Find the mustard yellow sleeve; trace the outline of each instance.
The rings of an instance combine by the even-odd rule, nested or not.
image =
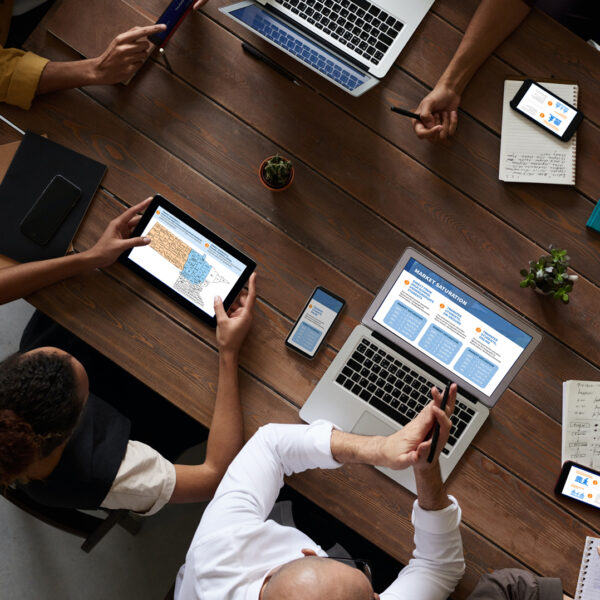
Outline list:
[[[41,75],[49,60],[29,52],[11,48],[7,49],[0,48],[0,102],[4,102],[18,106],[24,109],[29,109],[36,92]]]

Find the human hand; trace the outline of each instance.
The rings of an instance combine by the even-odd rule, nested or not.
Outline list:
[[[193,5],[193,9],[195,10],[199,10],[200,8],[208,2],[208,0],[196,0]]]
[[[431,388],[433,400],[409,423],[399,431],[382,439],[381,454],[381,461],[376,464],[398,470],[412,466],[417,470],[425,470],[437,465],[438,457],[447,441],[451,426],[450,416],[454,410],[457,388],[456,384],[452,384],[450,388],[446,410],[441,410],[442,395],[436,387]],[[431,439],[427,439],[436,421],[441,426],[434,461],[428,464],[427,459],[431,445]]]
[[[447,139],[454,134],[456,130],[458,117],[457,110],[460,103],[460,95],[454,91],[451,87],[438,83],[434,88],[421,102],[415,112],[421,116],[420,121],[413,119],[413,127],[417,137],[436,143]]]
[[[93,76],[93,82],[97,84],[113,84],[128,81],[141,66],[146,59],[150,43],[145,37],[166,30],[165,24],[142,27],[135,27],[115,37],[111,42],[103,54],[91,60]]]
[[[216,339],[221,353],[231,352],[237,356],[244,340],[250,328],[252,321],[252,313],[256,297],[255,283],[256,275],[254,272],[249,279],[248,284],[248,291],[242,291],[238,299],[231,307],[228,312],[225,311],[222,299],[217,296],[214,301],[214,305],[217,323]]]
[[[147,208],[153,198],[151,196],[142,202],[130,208],[110,222],[104,232],[94,246],[88,250],[84,252],[90,259],[93,268],[107,267],[117,260],[120,254],[131,248],[141,246],[148,245],[151,240],[147,237],[141,237],[131,238],[131,234],[143,215],[137,213],[143,212]]]

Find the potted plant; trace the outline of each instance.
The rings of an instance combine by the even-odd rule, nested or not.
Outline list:
[[[569,265],[570,258],[567,254],[567,250],[556,248],[551,245],[549,248],[550,254],[541,256],[537,261],[530,261],[529,266],[529,271],[524,269],[519,272],[525,278],[519,283],[522,288],[529,287],[533,288],[536,292],[546,295],[551,295],[555,298],[562,300],[565,304],[569,302],[569,295],[573,288],[573,284],[577,279],[577,275],[569,275],[567,272]]]
[[[288,188],[292,183],[294,176],[294,169],[292,163],[287,159],[277,154],[264,160],[259,167],[259,176],[261,181],[265,187],[272,191],[282,191]]]

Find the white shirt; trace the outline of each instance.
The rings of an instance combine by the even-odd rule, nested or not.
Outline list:
[[[257,600],[265,577],[275,567],[301,557],[303,548],[313,549],[320,556],[327,555],[315,542],[297,529],[280,525],[267,518],[282,486],[284,476],[314,468],[335,468],[341,466],[333,458],[330,447],[332,424],[318,420],[311,425],[265,425],[253,436],[230,465],[212,501],[206,509],[193,539],[184,564],[178,573],[175,591],[175,600]],[[409,565],[402,570],[396,580],[381,596],[382,600],[445,600],[453,590],[465,570],[459,528],[461,511],[453,498],[452,505],[440,511],[424,511],[415,503],[413,510],[416,549]]]
[[[148,516],[156,513],[170,500],[176,483],[175,467],[159,453],[148,445],[138,441],[129,441],[125,454],[111,488],[100,507],[111,509],[127,509]]]

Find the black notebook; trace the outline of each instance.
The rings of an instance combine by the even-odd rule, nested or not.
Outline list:
[[[0,186],[0,253],[21,262],[25,262],[64,256],[106,171],[106,166],[81,154],[28,131],[23,138]],[[35,242],[22,233],[20,224],[40,195],[56,175],[61,175],[81,189],[81,195],[75,206],[68,214],[47,244],[41,245]]]

